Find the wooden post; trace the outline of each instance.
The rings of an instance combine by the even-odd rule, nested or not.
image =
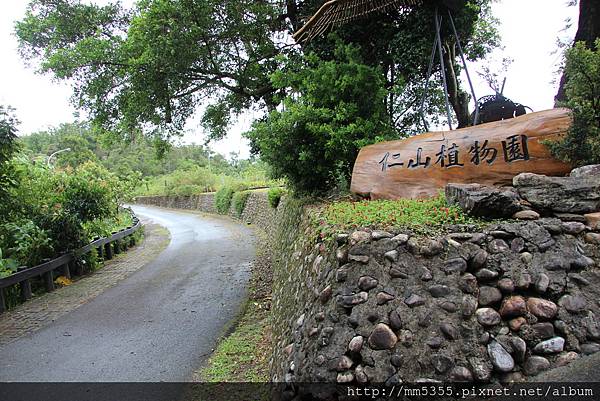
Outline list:
[[[0,288],[0,313],[2,313],[6,311],[6,306],[4,294],[4,288]]]
[[[24,302],[32,298],[31,283],[29,279],[27,279],[19,283],[20,288],[21,292],[20,297],[21,297],[21,301]],[[17,269],[17,272],[23,271],[23,270],[27,269],[27,266],[22,266]]]
[[[121,253],[120,245],[119,240],[117,240],[113,243],[114,249],[114,254],[118,254]]]
[[[62,272],[64,277],[70,280],[71,279],[70,264],[72,262],[67,262],[69,263],[65,263],[62,267]]]
[[[109,260],[113,258],[113,249],[112,251],[111,243],[106,243],[105,246],[105,260]]]
[[[104,258],[104,248],[103,246],[99,246],[97,249],[97,251],[98,259],[103,260]]]
[[[28,278],[20,283],[21,295],[21,300],[24,302],[32,298],[31,282]]]
[[[44,274],[43,276],[47,292],[51,292],[55,289],[54,284],[53,277],[53,273],[54,272],[50,271],[45,273]]]

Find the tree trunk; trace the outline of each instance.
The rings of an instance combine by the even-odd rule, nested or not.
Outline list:
[[[580,7],[578,29],[575,36],[574,44],[583,40],[588,48],[595,49],[595,40],[600,37],[600,0],[580,0],[579,9]],[[560,83],[557,95],[555,97],[555,106],[558,106],[559,103],[565,100],[565,92],[566,78],[563,72]]]
[[[445,72],[447,80],[449,100],[457,118],[458,122],[458,128],[463,128],[470,125],[469,98],[468,94],[460,88],[460,83],[456,74],[457,66],[455,61],[456,59],[456,45],[453,43],[446,43],[444,46],[445,50],[444,55]]]

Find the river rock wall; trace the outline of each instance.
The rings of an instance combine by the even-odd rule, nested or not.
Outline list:
[[[247,199],[241,216],[239,217],[232,204],[228,213],[230,217],[237,218],[248,224],[254,225],[266,231],[273,230],[276,225],[277,217],[277,209],[270,206],[267,195],[268,190],[251,190]],[[206,213],[217,213],[215,206],[214,193],[205,193],[205,194],[182,196],[152,196],[136,197],[135,203],[146,205],[151,205],[168,208],[195,210]]]
[[[378,383],[449,381],[503,382],[525,380],[547,370],[600,350],[600,276],[598,271],[600,232],[580,222],[546,218],[535,221],[509,221],[484,227],[458,226],[443,236],[424,237],[405,232],[360,230],[340,235],[333,241],[322,241],[311,226],[296,213],[296,220],[288,218],[280,230],[280,261],[275,268],[273,301],[274,333],[276,344],[271,372],[273,381],[298,382]]]

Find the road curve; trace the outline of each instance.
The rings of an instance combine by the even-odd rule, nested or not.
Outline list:
[[[129,277],[82,306],[45,327],[0,348],[0,382],[131,382],[188,381],[195,370],[206,360],[227,323],[236,315],[246,294],[246,285],[250,275],[250,265],[254,257],[254,237],[251,229],[222,218],[134,205],[134,211],[143,218],[148,218],[170,230],[171,241],[168,247],[154,260]]]

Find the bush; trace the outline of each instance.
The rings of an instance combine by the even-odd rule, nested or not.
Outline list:
[[[249,191],[243,191],[241,192],[236,192],[233,196],[232,200],[233,208],[237,217],[241,217],[250,193]]]
[[[300,194],[326,192],[335,186],[337,182],[349,180],[356,157],[361,147],[394,136],[385,108],[385,84],[379,71],[375,68],[363,65],[355,48],[340,45],[336,51],[335,61],[323,61],[314,56],[307,56],[303,70],[297,71],[297,61],[293,59],[288,70],[280,71],[272,77],[274,86],[292,94],[283,100],[284,109],[271,112],[268,116],[254,123],[251,130],[244,135],[251,140],[252,150],[271,166],[273,175],[277,178],[286,178],[293,189]]]
[[[268,199],[269,205],[273,208],[277,208],[280,202],[282,196],[284,195],[285,191],[284,189],[279,187],[274,187],[276,188],[270,188],[268,192]]]
[[[567,134],[562,140],[549,144],[552,154],[556,157],[571,164],[575,167],[590,164],[600,164],[600,38],[595,41],[596,51],[592,50],[586,47],[584,42],[580,42],[566,52],[565,70],[566,82],[565,90],[566,100],[562,105],[572,109],[573,123]]]
[[[228,214],[231,205],[231,201],[234,194],[234,189],[228,186],[225,186],[218,190],[215,195],[215,208],[219,214]]]

